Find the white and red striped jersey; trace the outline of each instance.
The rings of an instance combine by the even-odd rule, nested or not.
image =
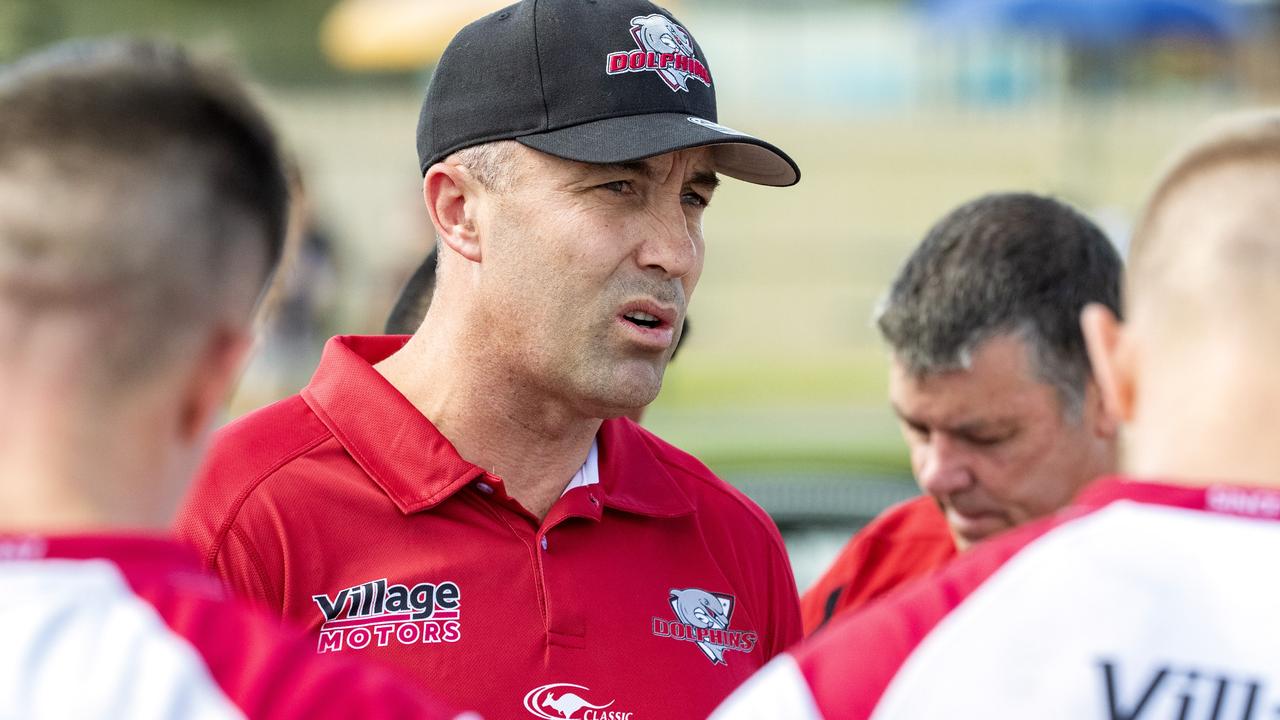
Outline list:
[[[861,611],[838,620],[812,640],[775,660],[726,701],[712,717],[716,720],[762,718],[806,719],[1001,718],[1140,720],[1259,720],[1280,716],[1280,522],[1280,491],[1225,485],[1190,487],[1110,478],[1095,483],[1071,509],[980,545],[940,571]]]
[[[312,639],[280,627],[278,621],[229,599],[220,581],[200,570],[193,550],[161,538],[110,536],[0,536],[0,718],[150,719],[279,718],[437,718],[454,717],[386,670],[315,656]]]

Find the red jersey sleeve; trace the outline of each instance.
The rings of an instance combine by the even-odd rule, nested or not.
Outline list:
[[[768,658],[776,657],[803,639],[803,628],[794,576],[780,535],[774,526],[769,525],[773,542],[773,551],[770,557],[770,578],[768,585],[771,595],[771,604],[773,609],[770,615],[773,626],[769,634],[771,645]]]
[[[860,610],[835,619],[827,629],[791,652],[823,717],[854,720],[870,717],[896,674],[926,636],[956,607],[1030,541],[1064,520],[1065,514],[1028,524],[987,542],[958,558],[940,571],[906,584],[903,588],[865,606]]]
[[[921,496],[889,508],[864,529],[853,536],[831,567],[803,596],[801,603],[805,635],[812,634],[835,616],[857,609],[907,583],[939,568],[954,558],[957,552],[944,517],[930,498]]]

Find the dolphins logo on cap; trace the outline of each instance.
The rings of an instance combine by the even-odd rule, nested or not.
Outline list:
[[[631,72],[655,72],[673,92],[683,91],[688,92],[688,79],[693,78],[710,87],[712,83],[709,71],[703,62],[698,60],[692,38],[687,30],[662,14],[656,13],[644,16],[636,16],[631,19],[630,32],[637,46],[636,50],[610,53],[607,57],[606,71],[610,76]]]

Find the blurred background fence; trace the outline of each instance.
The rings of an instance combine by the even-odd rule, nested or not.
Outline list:
[[[1212,114],[1280,99],[1280,46],[1275,3],[1195,0],[942,0],[931,2],[792,2],[684,0],[674,9],[710,56],[724,124],[763,134],[792,153],[805,172],[801,185],[784,191],[728,182],[707,216],[708,265],[691,307],[692,332],[645,423],[746,490],[777,518],[793,551],[799,583],[806,586],[852,530],[886,506],[914,493],[905,451],[885,399],[887,362],[870,322],[875,303],[900,263],[934,220],[958,203],[989,191],[1024,189],[1058,195],[1091,213],[1123,248],[1147,184],[1174,143]],[[501,4],[490,0],[3,0],[0,4],[0,60],[64,37],[126,33],[166,35],[227,58],[253,75],[304,177],[312,232],[300,258],[283,277],[283,303],[232,407],[235,415],[296,391],[306,381],[328,334],[377,332],[398,290],[431,243],[414,151],[414,126],[433,59],[458,25]]]

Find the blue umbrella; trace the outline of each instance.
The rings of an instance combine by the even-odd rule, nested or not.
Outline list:
[[[1223,0],[930,0],[924,3],[925,12],[933,22],[951,29],[1002,28],[1058,36],[1075,45],[1119,45],[1153,38],[1184,37],[1220,42],[1235,38],[1244,32],[1246,24],[1238,7]]]

